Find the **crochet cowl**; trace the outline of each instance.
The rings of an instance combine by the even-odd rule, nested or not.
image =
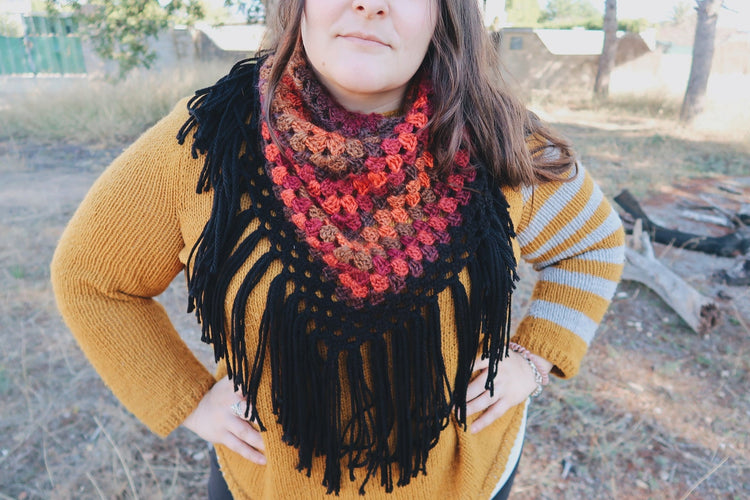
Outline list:
[[[466,429],[466,392],[477,354],[489,359],[488,389],[508,348],[511,295],[517,275],[511,240],[514,235],[506,200],[483,166],[472,162],[464,147],[444,176],[438,175],[430,150],[428,130],[433,94],[428,77],[418,75],[398,116],[351,113],[339,105],[316,79],[301,52],[292,56],[272,97],[266,91],[273,56],[242,61],[212,87],[198,91],[188,104],[190,116],[177,135],[181,144],[193,133],[192,155],[206,157],[197,187],[199,193],[213,190],[213,209],[188,261],[189,310],[194,310],[202,326],[202,340],[213,345],[216,361],[225,360],[229,377],[248,399],[247,417],[266,430],[255,404],[265,365],[269,362],[273,413],[286,443],[298,449],[298,470],[311,474],[313,457],[324,457],[325,467],[321,482],[327,493],[339,493],[344,467],[351,481],[360,481],[360,494],[374,476],[388,492],[426,471],[428,456],[453,413]],[[246,345],[245,314],[247,299],[273,262],[281,262],[282,270],[271,282],[255,345]],[[438,295],[446,289],[451,293],[458,347],[458,370],[454,375],[446,372],[441,343],[442,328]],[[236,296],[228,296],[229,283],[244,269]],[[260,103],[271,98],[270,122],[261,117]],[[271,247],[251,263],[250,257],[264,239]],[[469,271],[470,291],[458,278],[462,269]],[[231,317],[225,318],[225,302],[232,301]]]
[[[408,277],[424,277],[424,264],[439,261],[438,246],[451,244],[450,227],[461,227],[463,220],[460,208],[469,204],[472,194],[464,185],[475,181],[476,170],[465,151],[460,151],[445,182],[435,176],[432,154],[426,149],[427,135],[426,125],[431,115],[429,81],[423,79],[412,92],[411,105],[403,115],[391,118],[376,114],[351,113],[338,105],[319,83],[301,55],[297,53],[291,60],[272,101],[270,124],[261,123],[267,174],[273,180],[276,197],[284,203],[286,216],[297,227],[299,239],[307,243],[311,256],[324,264],[324,280],[337,282],[336,298],[357,309],[366,302],[380,304],[389,293],[396,294],[403,292]],[[269,59],[260,70],[261,105],[266,98],[267,81],[271,63]],[[275,142],[269,132],[269,127],[275,131]]]

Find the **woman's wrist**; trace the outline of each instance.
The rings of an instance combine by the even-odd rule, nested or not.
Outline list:
[[[554,365],[546,359],[540,356],[530,352],[529,357],[532,361],[542,373],[547,373],[547,384],[549,381],[549,375]]]
[[[549,374],[553,364],[541,357],[532,353],[524,347],[514,342],[510,342],[509,345],[510,350],[522,356],[528,364],[534,374],[535,382],[537,386],[535,390],[531,393],[530,397],[534,397],[538,396],[549,382]]]

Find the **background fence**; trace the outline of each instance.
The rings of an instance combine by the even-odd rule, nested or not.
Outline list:
[[[14,37],[0,36],[0,74],[36,74],[43,73],[66,74],[86,73],[81,37],[77,33],[77,26],[73,19],[64,17],[50,18],[43,16],[23,16],[25,33],[24,37]]]

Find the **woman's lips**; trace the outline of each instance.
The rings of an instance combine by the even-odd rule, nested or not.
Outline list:
[[[375,46],[390,47],[390,45],[376,36],[371,34],[355,32],[339,35],[339,37],[351,42],[368,46]]]

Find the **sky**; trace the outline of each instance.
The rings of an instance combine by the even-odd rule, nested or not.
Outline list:
[[[674,7],[681,2],[679,0],[621,0],[617,2],[617,11],[618,17],[625,19],[630,19],[645,18],[650,21],[657,22],[671,19]],[[604,1],[594,1],[592,2],[599,10],[603,10]]]
[[[617,12],[618,18],[629,19],[645,18],[652,22],[658,22],[671,19],[674,7],[686,0],[617,0]],[[722,9],[719,14],[719,19],[722,24],[750,30],[750,0],[724,0],[724,5],[730,9]],[[603,11],[605,0],[589,0],[598,10]],[[540,0],[540,5],[546,5],[546,0]],[[689,5],[694,5],[694,0],[689,0]]]

